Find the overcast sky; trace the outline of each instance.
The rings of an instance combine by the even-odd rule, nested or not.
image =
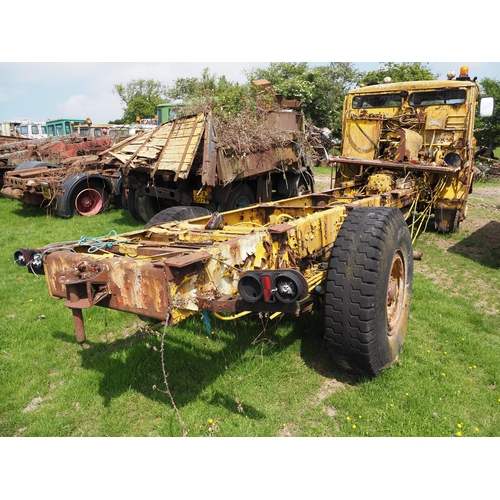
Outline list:
[[[59,118],[83,118],[90,117],[94,123],[105,123],[122,117],[123,111],[120,100],[112,91],[114,84],[125,84],[131,80],[140,78],[158,80],[170,86],[178,77],[199,77],[203,69],[208,67],[212,73],[225,76],[231,81],[242,83],[246,81],[245,72],[256,67],[266,67],[269,62],[191,62],[187,63],[173,62],[144,63],[108,62],[83,63],[0,62],[0,121],[27,119],[34,121],[42,121]],[[445,78],[448,70],[453,69],[458,73],[460,65],[468,64],[471,77],[476,76],[480,79],[485,77],[500,78],[500,63],[467,63],[428,63],[431,70]],[[361,71],[376,69],[380,63],[353,63]],[[312,64],[329,64],[325,62]]]

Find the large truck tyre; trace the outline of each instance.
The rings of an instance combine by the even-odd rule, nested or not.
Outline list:
[[[364,376],[375,377],[394,362],[401,351],[405,337],[409,318],[413,275],[413,253],[410,233],[400,210],[396,208],[360,207],[350,212],[343,223],[333,248],[328,267],[325,298],[325,336],[329,351],[339,366]]]
[[[15,171],[29,170],[41,167],[56,168],[60,168],[60,166],[56,164],[48,162],[40,161],[28,161],[23,163],[22,163],[14,168],[14,172]]]
[[[131,187],[128,189],[128,193],[126,197],[126,206],[135,220],[146,223],[156,214],[160,212],[161,208],[159,200],[151,196],[137,193],[137,189]]]
[[[136,203],[136,207],[141,221],[146,223],[156,214],[161,211],[161,207],[159,199],[152,196],[147,195],[143,195],[139,196],[136,195],[135,199]]]
[[[137,199],[136,190],[132,188],[131,187],[128,191],[127,202],[127,207],[133,218],[138,221],[142,221],[142,219],[140,215],[139,214],[137,206]]]
[[[105,177],[98,176],[88,177],[81,172],[67,178],[59,190],[61,194],[57,198],[56,212],[60,217],[69,218],[76,215],[87,216],[91,216],[105,211],[109,208],[111,187]]]
[[[299,178],[296,190],[295,196],[301,196],[307,194],[314,193],[314,179],[312,173],[307,170],[300,174],[300,178]]]
[[[145,228],[149,228],[149,227],[167,222],[176,221],[181,221],[211,215],[211,211],[203,207],[197,206],[174,206],[163,210],[151,218],[145,226]]]
[[[229,196],[227,201],[222,208],[221,211],[228,211],[247,207],[256,202],[254,194],[251,189],[246,183],[242,183],[232,189]]]

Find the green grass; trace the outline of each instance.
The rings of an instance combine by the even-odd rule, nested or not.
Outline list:
[[[0,196],[1,235],[0,340],[0,436],[182,436],[342,436],[499,436],[500,430],[500,316],[498,302],[500,271],[500,202],[477,191],[474,195],[466,224],[458,234],[443,236],[429,231],[418,240],[415,248],[424,252],[424,260],[416,262],[411,318],[404,349],[398,362],[375,380],[358,380],[333,365],[323,343],[323,319],[321,313],[273,320],[246,317],[236,321],[223,321],[211,316],[212,338],[208,335],[201,317],[194,317],[180,325],[166,330],[165,359],[168,386],[180,416],[180,420],[165,389],[161,360],[161,329],[132,315],[95,307],[84,312],[88,341],[83,348],[76,342],[70,310],[48,296],[43,277],[32,275],[13,263],[13,254],[19,247],[107,235],[112,229],[122,233],[142,226],[119,208],[92,218],[60,219]],[[487,238],[496,227],[497,239]]]

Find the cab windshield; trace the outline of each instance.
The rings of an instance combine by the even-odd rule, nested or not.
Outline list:
[[[466,90],[449,89],[451,90],[443,90],[420,92],[415,92],[410,95],[409,99],[409,103],[411,106],[415,106],[448,105],[460,105],[466,102]]]
[[[374,94],[358,95],[353,98],[352,105],[353,109],[377,108],[396,107],[401,106],[402,98],[398,92],[397,94]]]

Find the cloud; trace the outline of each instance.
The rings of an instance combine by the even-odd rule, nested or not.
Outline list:
[[[72,117],[80,116],[85,113],[84,101],[87,99],[85,95],[80,94],[72,96],[64,102],[60,103],[56,103],[55,107],[58,113],[58,117]]]

